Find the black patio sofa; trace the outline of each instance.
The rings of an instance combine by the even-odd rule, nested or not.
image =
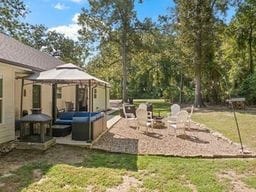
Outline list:
[[[103,112],[91,112],[93,113],[85,112],[64,112],[59,114],[58,118],[56,119],[55,124],[64,125],[70,125],[72,128],[72,140],[85,141],[90,141],[95,139],[103,132],[107,129],[106,122],[106,118]],[[91,135],[89,135],[89,132],[91,132]],[[91,127],[91,131],[89,130]]]

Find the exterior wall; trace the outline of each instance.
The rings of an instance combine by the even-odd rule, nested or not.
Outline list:
[[[57,99],[57,108],[60,109],[66,109],[66,103],[64,102],[70,102],[74,103],[74,107],[75,107],[76,93],[76,89],[75,85],[58,85],[58,87],[62,87],[62,94],[61,98]]]
[[[109,90],[111,89],[107,88],[106,91],[107,89],[107,98],[105,101],[105,87],[103,86],[99,86],[95,88],[93,88],[97,90],[96,93],[96,98],[94,98],[94,92],[93,95],[93,111],[101,111],[105,110],[105,104],[106,106],[105,102],[107,101],[107,109],[111,108],[110,107],[109,98],[109,92],[110,94]]]
[[[14,89],[15,69],[10,67],[9,66],[2,63],[0,63],[0,73],[3,78],[3,123],[0,124],[0,143],[2,143],[10,141],[15,139],[15,116]]]
[[[37,85],[41,85],[41,103],[42,113],[44,113],[51,116],[52,112],[52,89],[51,85],[47,84],[39,84]],[[32,106],[33,92],[33,82],[25,80],[24,82],[23,95],[23,105],[22,109],[28,111],[28,113],[31,113]],[[21,79],[16,79],[15,82],[15,116],[18,120],[20,115],[21,87]],[[26,95],[24,95],[24,92],[26,92]]]

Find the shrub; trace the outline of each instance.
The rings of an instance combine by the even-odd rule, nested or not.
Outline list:
[[[250,104],[256,104],[256,73],[255,73],[251,75],[246,78],[242,83],[239,90],[239,95],[240,95],[246,98],[247,102]]]

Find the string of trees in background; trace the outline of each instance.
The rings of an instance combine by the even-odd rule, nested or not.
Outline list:
[[[140,98],[164,98],[176,102],[186,102],[194,103],[198,106],[202,106],[206,103],[220,103],[225,101],[229,95],[236,97],[245,97],[250,104],[256,104],[256,74],[255,70],[256,28],[256,2],[252,0],[199,0],[195,1],[175,0],[175,7],[169,8],[169,14],[160,16],[157,22],[153,22],[151,18],[145,18],[142,22],[138,19],[135,5],[141,3],[143,7],[143,1],[129,0],[125,1],[115,0],[110,1],[104,0],[89,0],[89,7],[82,9],[78,20],[81,27],[80,38],[76,41],[67,38],[63,35],[55,32],[50,32],[42,25],[34,26],[22,23],[21,18],[29,14],[21,0],[5,0],[0,5],[0,30],[38,49],[46,45],[46,51],[51,52],[52,46],[61,53],[60,57],[66,62],[71,62],[84,66],[88,72],[111,83],[111,98],[115,99]],[[231,9],[234,13],[233,17],[228,21],[226,15]]]

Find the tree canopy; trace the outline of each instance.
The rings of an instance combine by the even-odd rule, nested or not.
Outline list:
[[[81,28],[78,41],[74,41],[59,33],[50,31],[42,24],[32,25],[22,22],[22,18],[29,14],[22,0],[6,0],[0,2],[0,31],[10,35],[29,45],[52,54],[57,53],[63,61],[75,63],[85,67],[88,72],[111,83],[111,98],[121,98],[125,101],[128,97],[137,98],[164,98],[176,102],[190,102],[200,107],[207,103],[217,103],[224,102],[229,96],[246,97],[249,103],[255,104],[256,87],[255,80],[256,22],[255,20],[256,4],[254,0],[197,0],[193,1],[175,0],[175,6],[170,9],[168,15],[160,15],[157,21],[153,22],[151,18],[138,19],[135,5],[144,1],[130,0],[126,1],[114,0],[89,0],[89,5],[82,9],[78,20]],[[229,21],[226,16],[229,9],[235,10],[233,16]]]

